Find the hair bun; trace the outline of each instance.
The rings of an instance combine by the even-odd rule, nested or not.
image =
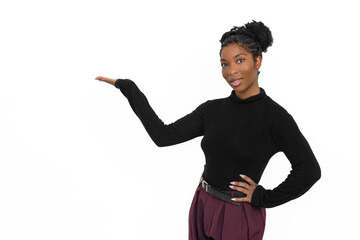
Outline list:
[[[269,28],[262,23],[261,21],[257,22],[253,20],[253,21],[246,24],[245,25],[245,31],[247,32],[254,37],[255,41],[257,41],[260,45],[262,49],[263,52],[266,52],[269,46],[270,47],[273,43],[273,39],[272,34]]]

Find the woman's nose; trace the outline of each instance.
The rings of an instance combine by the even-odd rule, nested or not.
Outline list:
[[[228,74],[232,74],[230,75],[237,74],[238,73],[238,69],[235,67],[237,66],[235,66],[231,64],[230,66],[229,64],[228,73]]]

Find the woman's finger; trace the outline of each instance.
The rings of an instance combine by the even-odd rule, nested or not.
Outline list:
[[[106,81],[111,80],[109,78],[101,76],[99,76],[95,79],[103,81]]]
[[[250,185],[246,183],[242,182],[234,182],[236,181],[229,183],[232,184],[232,185],[242,187],[248,189]]]
[[[237,202],[247,202],[251,203],[251,199],[248,197],[245,197],[241,198],[233,198],[230,200]]]
[[[234,190],[242,192],[246,194],[247,191],[248,193],[248,188],[243,187],[235,186],[230,185],[229,187]]]
[[[241,174],[240,175],[240,176],[252,186],[252,185],[256,185],[256,183],[249,177],[245,175]]]

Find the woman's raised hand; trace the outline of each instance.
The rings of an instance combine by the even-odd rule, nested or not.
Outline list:
[[[113,79],[105,77],[99,76],[94,79],[98,80],[103,81],[113,85],[115,85],[115,83],[117,79]]]

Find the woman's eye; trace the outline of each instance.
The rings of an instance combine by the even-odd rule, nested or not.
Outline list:
[[[246,60],[244,59],[238,59],[237,62],[238,63],[244,62]]]
[[[228,65],[225,63],[221,63],[221,67],[226,67]]]

